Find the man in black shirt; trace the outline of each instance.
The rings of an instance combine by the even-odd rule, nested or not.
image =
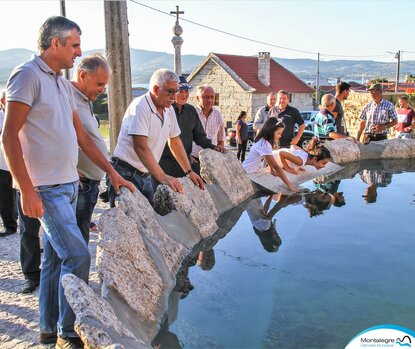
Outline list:
[[[347,135],[346,125],[345,124],[344,111],[341,102],[347,99],[349,95],[351,85],[345,82],[341,82],[336,85],[336,106],[333,111],[333,117],[334,115],[337,131],[337,133],[344,134],[342,135]]]
[[[179,90],[175,97],[175,101],[173,105],[181,132],[180,137],[187,155],[190,160],[190,155],[192,151],[192,141],[204,148],[210,148],[219,151],[221,150],[212,144],[211,140],[207,137],[195,108],[191,104],[186,103],[189,97],[189,91],[191,87],[184,76],[180,76]],[[175,177],[183,177],[185,174],[180,166],[173,156],[168,145],[166,145],[159,163],[160,166],[166,174]]]
[[[295,108],[288,105],[289,101],[289,96],[288,92],[284,90],[280,90],[277,94],[277,105],[270,110],[270,117],[276,117],[277,119],[285,124],[285,127],[279,142],[281,147],[288,148],[292,145],[296,145],[300,140],[305,128],[305,124],[303,119],[299,111]],[[294,138],[294,131],[296,123],[298,126],[298,133]]]

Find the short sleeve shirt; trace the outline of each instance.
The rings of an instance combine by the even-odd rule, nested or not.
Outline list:
[[[133,100],[126,111],[123,119],[117,145],[114,151],[114,155],[142,172],[148,172],[135,151],[133,145],[133,136],[144,136],[148,138],[148,145],[152,152],[156,162],[159,162],[168,138],[174,138],[180,136],[180,129],[178,125],[174,109],[172,106],[168,108],[164,108],[163,115],[158,112],[151,98],[150,92],[147,92],[146,94]]]
[[[199,118],[206,133],[207,137],[211,140],[212,144],[216,146],[220,142],[224,141],[225,139],[224,120],[222,114],[216,109],[214,107],[208,117],[204,116],[202,109],[197,105],[195,108],[199,116]],[[192,154],[193,156],[198,157],[199,152],[204,148],[197,145],[193,141]]]
[[[342,105],[339,100],[336,99],[336,105],[333,111],[337,113],[337,115],[335,119],[336,129],[337,127],[337,132],[344,135],[346,134],[345,122],[344,115],[344,110]]]
[[[107,151],[106,145],[98,129],[98,122],[93,112],[92,102],[76,87],[72,84],[72,88],[79,117],[86,131],[91,137],[103,155],[107,157],[108,152]],[[104,176],[105,172],[103,171],[89,159],[83,151],[79,147],[79,155],[77,169],[79,174],[93,180],[100,180]]]
[[[289,105],[288,105],[285,110],[281,111],[278,106],[276,106],[270,110],[270,117],[275,117],[286,125],[279,141],[279,142],[282,147],[289,146],[294,136],[295,127],[296,123],[299,126],[304,124],[304,121],[299,111],[295,108]]]
[[[7,165],[5,161],[4,155],[1,144],[0,147],[0,170],[8,171],[8,169]],[[3,126],[4,120],[4,111],[0,109],[0,134],[1,134]]]
[[[34,186],[63,184],[78,180],[78,176],[76,168],[78,160],[78,147],[76,134],[73,122],[73,113],[76,109],[71,84],[60,75],[56,73],[39,57],[35,55],[33,59],[15,68],[7,83],[6,101],[24,103],[30,107],[25,123],[19,133],[19,137],[22,148],[24,161],[30,178]]]
[[[382,99],[379,104],[373,101],[367,104],[362,110],[359,115],[359,119],[366,121],[364,132],[367,133],[371,131],[371,125],[385,125],[391,121],[397,120],[397,117],[394,105],[390,102]],[[387,133],[386,129],[383,133]]]
[[[264,165],[264,157],[267,155],[273,155],[273,150],[272,146],[269,142],[262,138],[253,144],[247,157],[242,164],[243,168],[245,169],[246,173],[253,173],[260,172]]]
[[[398,108],[397,111],[397,115],[398,123],[395,129],[399,132],[404,132],[404,128],[411,126],[412,123],[415,118],[415,113],[413,109],[411,108],[404,109],[402,108]]]
[[[317,114],[315,118],[314,125],[314,130],[315,134],[319,137],[328,137],[330,132],[337,132],[337,129],[334,117],[327,110],[323,109],[317,113]]]

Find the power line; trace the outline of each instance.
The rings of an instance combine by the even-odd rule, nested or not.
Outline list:
[[[298,49],[291,48],[270,43],[265,42],[235,34],[219,29],[215,28],[199,23],[186,19],[181,17],[181,20],[190,23],[194,25],[230,36],[244,40],[281,49],[296,52],[315,55],[319,54],[318,52],[307,51]],[[382,57],[391,56],[386,54],[378,55],[366,55],[368,56],[363,55],[357,56],[359,55],[344,55],[324,53],[320,53],[320,57],[321,56],[341,57],[350,58],[365,58]],[[144,4],[134,0],[129,1],[136,4],[171,17],[176,17],[169,13]]]

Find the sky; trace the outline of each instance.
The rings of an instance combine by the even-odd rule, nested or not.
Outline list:
[[[415,60],[415,48],[413,44],[415,1],[409,0],[304,0],[300,1],[294,0],[244,0],[240,1],[224,0],[219,1],[189,0],[161,1],[127,0],[130,38],[130,47],[147,50],[174,53],[171,42],[174,18],[137,4],[138,2],[168,13],[176,9],[176,4],[185,12],[182,18],[227,32],[263,42],[257,43],[244,40],[207,29],[182,20],[183,37],[182,54],[206,55],[210,52],[244,55],[254,55],[262,51],[270,52],[272,57],[287,58],[317,58],[317,52],[321,52],[321,60],[346,59],[367,59],[386,62],[393,61],[395,56],[391,52],[403,51],[402,60]],[[0,51],[12,48],[26,48],[36,51],[37,30],[47,17],[60,14],[59,0],[24,1],[20,0],[7,1],[0,0],[0,31],[3,35],[0,41]],[[82,30],[82,50],[105,48],[104,6],[102,0],[66,0],[66,16],[79,24]],[[297,52],[267,45],[266,43],[312,53]]]

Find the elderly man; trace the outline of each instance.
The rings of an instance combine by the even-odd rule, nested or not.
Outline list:
[[[303,119],[299,111],[295,108],[289,105],[289,96],[288,92],[284,90],[280,90],[277,94],[277,105],[271,109],[270,113],[270,117],[276,117],[277,119],[285,124],[285,127],[279,142],[281,147],[288,148],[292,145],[296,145],[300,140],[303,133],[305,129],[305,124]],[[296,136],[294,136],[295,125],[298,125],[298,131]]]
[[[334,138],[332,139],[348,138],[352,139],[353,138],[338,132],[336,122],[333,115],[333,111],[336,106],[336,97],[331,94],[325,94],[321,99],[321,109],[317,114],[314,121],[314,131],[315,135],[319,138]]]
[[[217,151],[225,152],[224,143],[225,138],[224,121],[222,114],[214,107],[215,97],[215,90],[210,86],[200,86],[197,90],[197,99],[198,105],[195,107],[207,137],[211,139],[212,144],[217,147]],[[191,158],[192,168],[195,172],[200,173],[199,153],[203,148],[193,143],[192,153]]]
[[[13,234],[17,232],[17,222],[16,197],[16,193],[12,186],[12,177],[9,171],[6,163],[4,159],[3,153],[0,146],[0,215],[3,222],[4,230],[0,232],[0,237],[4,237]],[[4,120],[5,100],[5,91],[2,91],[0,98],[0,133],[1,135]]]
[[[399,107],[397,110],[397,116],[398,122],[396,126],[396,138],[405,139],[414,139],[413,131],[415,128],[415,113],[409,104],[408,97],[407,95],[404,95],[399,98]]]
[[[268,119],[270,115],[270,110],[274,107],[276,102],[276,98],[274,92],[270,92],[267,96],[267,104],[258,109],[258,110],[255,116],[253,124],[253,128],[257,134],[261,128],[262,128],[264,124]]]
[[[345,82],[341,82],[336,85],[336,105],[332,113],[335,119],[336,128],[338,133],[343,135],[347,135],[347,131],[345,121],[344,115],[344,111],[341,103],[348,98],[350,91],[351,85]]]
[[[92,103],[100,94],[104,92],[110,76],[110,69],[105,58],[97,54],[83,58],[77,66],[72,81],[72,89],[74,94],[76,107],[81,121],[85,129],[94,141],[96,145],[104,156],[107,157],[107,150],[106,145],[98,129],[98,122],[93,112]],[[77,223],[86,242],[89,243],[89,229],[93,211],[97,202],[97,198],[99,193],[99,184],[105,173],[89,159],[82,149],[79,149],[78,162],[77,168],[79,175],[78,202],[76,211]]]
[[[180,76],[179,91],[175,96],[175,100],[173,105],[176,115],[177,121],[181,130],[180,137],[189,160],[192,149],[192,141],[203,148],[208,148],[220,151],[218,147],[213,145],[210,139],[206,135],[196,110],[193,106],[187,103],[189,96],[189,91],[191,88],[184,76]],[[164,172],[174,177],[182,177],[185,175],[183,170],[175,159],[168,146],[166,145],[159,163]]]
[[[118,175],[84,129],[77,113],[71,84],[61,77],[61,70],[72,68],[75,58],[81,56],[80,39],[81,31],[78,25],[64,17],[51,17],[40,27],[38,42],[40,55],[15,68],[7,82],[6,107],[6,116],[2,139],[6,160],[21,195],[21,202],[23,214],[40,220],[44,230],[43,239],[44,252],[40,282],[39,306],[40,312],[40,343],[56,343],[56,348],[82,348],[83,344],[74,329],[75,316],[65,297],[61,279],[65,275],[71,273],[88,282],[88,277],[91,257],[87,245],[78,227],[75,214],[77,198],[78,180],[77,164],[78,160],[78,145],[101,168],[107,172],[116,190],[123,184],[133,190],[133,186]]]
[[[363,132],[365,136],[362,143],[367,143],[370,141],[377,141],[387,139],[387,135],[388,129],[396,125],[397,123],[397,117],[394,105],[390,102],[383,99],[382,94],[382,86],[379,82],[371,85],[368,89],[372,97],[373,101],[367,104],[362,110],[359,115],[360,123],[357,135],[357,140],[360,141],[360,138]]]
[[[172,153],[183,171],[192,181],[196,185],[204,189],[203,181],[197,174],[192,171],[188,158],[180,138],[180,130],[172,104],[177,93],[179,78],[175,73],[166,69],[159,69],[151,76],[148,93],[133,100],[124,115],[118,140],[111,162],[116,170],[125,178],[129,178],[137,188],[148,200],[152,205],[154,192],[150,173],[159,183],[168,185],[173,191],[183,193],[183,187],[177,179],[165,173],[158,163],[160,159],[167,141]],[[111,186],[109,190],[110,204],[114,205],[115,196]]]

